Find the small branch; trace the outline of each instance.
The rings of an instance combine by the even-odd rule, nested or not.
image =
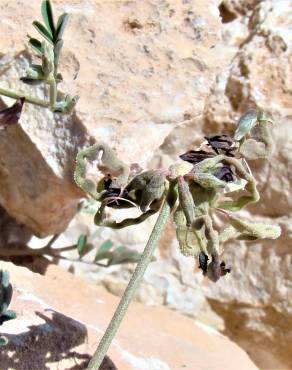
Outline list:
[[[25,98],[25,102],[26,102],[39,106],[47,108],[49,107],[49,103],[43,100],[29,96],[24,93],[18,92],[18,93],[8,90],[1,88],[0,89],[0,95],[6,96],[11,98],[16,99]]]
[[[17,248],[9,247],[5,249],[0,249],[0,256],[7,256],[5,257],[14,256],[29,256],[48,255],[54,257],[58,257],[59,253],[76,249],[76,244],[73,245],[55,249],[48,246],[44,246],[46,247],[36,249],[32,249],[25,245],[21,246],[23,247]]]
[[[55,234],[49,241],[46,246],[47,247],[51,247],[55,241],[59,238],[60,234]]]
[[[168,192],[167,198],[162,206],[157,220],[145,248],[140,260],[137,265],[135,270],[126,289],[114,314],[109,325],[106,330],[100,342],[98,347],[91,360],[88,366],[88,370],[98,370],[118,329],[123,319],[136,291],[139,286],[147,267],[150,262],[157,243],[163,231],[172,209],[175,203],[177,194],[173,183],[172,183]]]

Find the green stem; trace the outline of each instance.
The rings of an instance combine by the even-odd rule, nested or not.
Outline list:
[[[49,83],[50,89],[49,95],[50,99],[50,108],[53,109],[57,99],[57,86],[55,78],[52,78]]]
[[[49,107],[49,103],[43,100],[36,98],[30,96],[20,92],[17,93],[12,91],[1,88],[0,89],[0,95],[2,95],[15,99],[19,99],[23,97],[24,97],[26,102],[36,105],[41,106],[46,108]]]
[[[119,304],[100,342],[98,347],[93,356],[88,366],[87,370],[98,370],[118,329],[123,319],[137,289],[142,279],[146,269],[151,260],[153,253],[163,231],[171,212],[173,206],[176,200],[175,184],[171,184],[166,199],[163,204],[156,222],[145,248],[140,260],[121,299]]]

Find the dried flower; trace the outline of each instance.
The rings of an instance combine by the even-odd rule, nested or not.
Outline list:
[[[194,165],[204,160],[204,159],[211,158],[215,156],[213,153],[207,152],[203,150],[191,150],[179,156],[181,159]]]
[[[227,155],[230,156],[234,156],[231,152],[235,150],[234,143],[233,139],[227,135],[223,134],[224,135],[217,135],[210,137],[205,137],[208,143],[207,145],[211,147],[216,153],[216,154],[220,154],[222,152]]]

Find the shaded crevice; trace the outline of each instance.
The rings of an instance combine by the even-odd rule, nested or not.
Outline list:
[[[221,2],[221,3],[218,8],[220,13],[220,18],[221,16],[222,23],[228,23],[234,21],[237,17],[237,15],[229,10],[224,3],[225,2]]]

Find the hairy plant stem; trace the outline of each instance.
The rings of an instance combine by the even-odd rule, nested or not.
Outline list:
[[[163,204],[156,222],[142,255],[130,280],[126,289],[114,314],[88,366],[88,370],[98,370],[118,329],[122,321],[138,287],[139,286],[147,267],[150,262],[157,243],[160,238],[176,200],[177,194],[176,185],[175,183],[171,183],[165,200]]]
[[[0,95],[6,96],[11,98],[16,99],[25,98],[25,101],[32,104],[44,107],[46,108],[50,106],[50,103],[40,99],[29,96],[24,93],[18,92],[18,93],[8,90],[1,88],[0,89]]]
[[[54,77],[52,77],[52,78],[49,82],[49,94],[50,108],[53,109],[57,99],[57,86],[56,81]]]

